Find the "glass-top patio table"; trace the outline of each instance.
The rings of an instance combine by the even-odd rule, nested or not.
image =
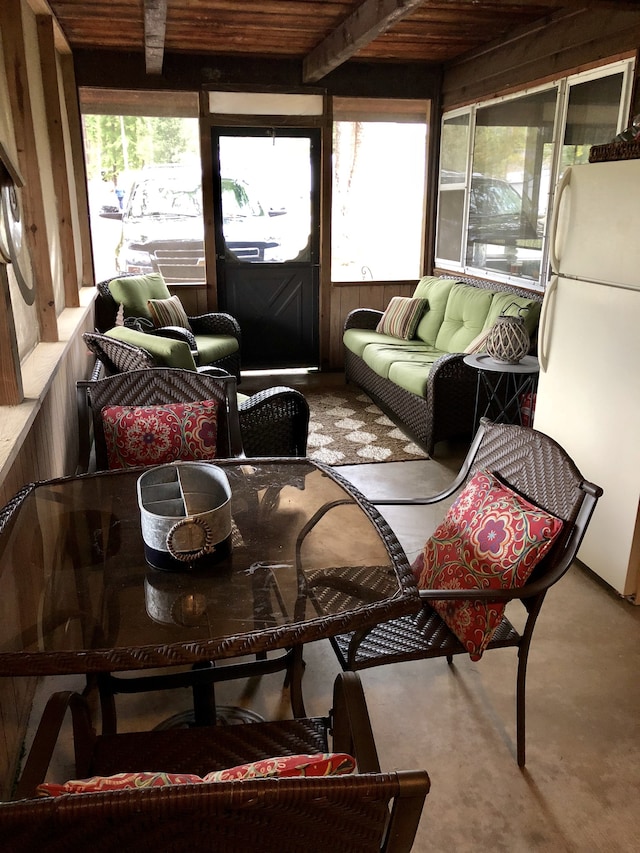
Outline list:
[[[30,484],[0,514],[0,676],[82,673],[110,673],[182,665],[193,665],[290,648],[298,651],[297,669],[291,685],[291,703],[297,717],[303,715],[301,645],[417,611],[419,597],[404,552],[383,518],[349,483],[328,467],[301,459],[217,461],[230,479],[233,544],[230,556],[194,571],[168,572],[152,568],[145,560],[136,486],[141,469],[105,472]]]

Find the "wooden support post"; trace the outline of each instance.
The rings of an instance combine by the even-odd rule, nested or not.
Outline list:
[[[20,170],[25,178],[26,190],[23,195],[24,215],[24,239],[31,258],[36,287],[36,304],[41,341],[54,342],[58,340],[57,318],[43,195],[31,102],[22,16],[22,0],[3,0],[1,34],[10,103]]]
[[[4,368],[0,371],[0,405],[17,405],[24,399],[16,333],[11,306],[7,265],[0,262],[0,363]],[[7,368],[12,364],[12,369]]]

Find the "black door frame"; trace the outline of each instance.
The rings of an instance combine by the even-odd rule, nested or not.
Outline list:
[[[266,363],[257,365],[249,363],[248,367],[287,367],[304,366],[318,367],[320,362],[320,303],[321,163],[322,130],[319,126],[291,126],[287,124],[275,126],[267,121],[260,124],[254,116],[249,122],[230,125],[210,124],[211,166],[211,177],[213,196],[213,228],[215,248],[217,299],[220,310],[228,310],[232,313],[243,313],[244,303],[239,310],[237,294],[231,295],[232,289],[238,288],[238,281],[246,280],[248,296],[259,292],[250,287],[258,276],[276,292],[287,286],[299,287],[292,299],[304,301],[304,308],[289,312],[289,317],[304,325],[285,331],[292,343],[292,363],[282,362],[282,353],[274,353],[275,363],[269,364],[268,350],[258,356],[254,348],[252,357],[247,349],[249,360],[264,357]],[[293,137],[309,139],[310,147],[311,189],[310,193],[311,219],[308,258],[274,263],[260,261],[230,260],[226,252],[223,230],[222,211],[222,181],[219,153],[220,138],[235,136],[263,138]],[[229,308],[229,301],[235,298],[235,312]],[[296,351],[301,359],[301,364],[295,363]],[[263,347],[269,340],[268,336],[263,336]],[[296,349],[294,343],[298,339],[301,345]],[[281,336],[283,329],[279,328],[276,335]]]

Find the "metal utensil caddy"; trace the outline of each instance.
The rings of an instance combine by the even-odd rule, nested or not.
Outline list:
[[[166,571],[189,571],[206,567],[228,555],[231,549],[231,490],[228,479],[222,468],[208,463],[192,462],[177,462],[149,469],[138,478],[137,489],[145,556],[151,567]]]

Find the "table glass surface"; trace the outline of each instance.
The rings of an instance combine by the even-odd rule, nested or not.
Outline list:
[[[405,555],[384,520],[348,483],[327,468],[305,460],[219,462],[229,479],[232,491],[231,514],[236,529],[230,558],[195,571],[167,572],[152,568],[145,560],[136,487],[140,469],[64,478],[31,486],[0,532],[0,675],[126,670],[237,656],[321,638],[418,610],[418,596]]]

